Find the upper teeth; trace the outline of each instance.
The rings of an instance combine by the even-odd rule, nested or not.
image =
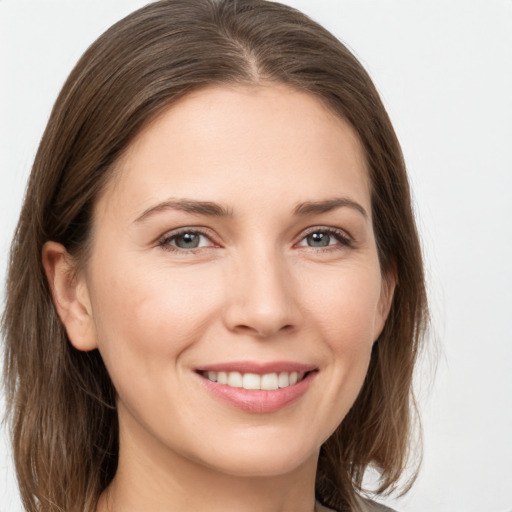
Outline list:
[[[230,386],[252,390],[275,390],[279,388],[284,388],[295,384],[304,377],[304,373],[300,372],[290,372],[270,373],[261,375],[252,373],[228,372],[218,371],[220,372],[208,371],[202,374],[211,381]]]

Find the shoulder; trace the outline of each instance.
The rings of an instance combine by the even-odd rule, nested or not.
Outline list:
[[[360,500],[361,512],[398,512],[384,505],[368,499],[361,498]]]
[[[398,512],[386,506],[366,498],[358,498],[357,500],[359,508],[357,512]],[[321,504],[317,502],[317,512],[338,512],[334,510],[329,508],[328,508]]]

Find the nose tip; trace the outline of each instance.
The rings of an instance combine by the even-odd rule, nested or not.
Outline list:
[[[245,267],[243,275],[236,276],[224,315],[225,322],[229,330],[243,334],[247,334],[262,339],[293,331],[297,326],[300,318],[293,291],[292,281],[284,268],[275,261],[263,265],[258,263],[250,268]]]

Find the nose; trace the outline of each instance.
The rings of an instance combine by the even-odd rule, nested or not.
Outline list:
[[[260,253],[241,258],[230,276],[228,287],[228,299],[224,314],[224,321],[229,330],[259,338],[269,338],[280,333],[289,332],[295,330],[299,326],[300,316],[294,284],[290,271],[284,259],[275,254],[264,255]]]

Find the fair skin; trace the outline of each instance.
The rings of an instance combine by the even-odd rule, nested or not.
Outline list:
[[[119,470],[101,499],[97,511],[313,512],[314,484],[319,448],[345,417],[364,381],[373,344],[381,331],[390,306],[394,285],[393,278],[381,275],[371,219],[371,200],[363,150],[351,127],[310,96],[277,84],[254,86],[210,87],[189,95],[168,108],[136,138],[116,166],[116,172],[95,206],[90,258],[76,276],[71,273],[74,263],[61,245],[48,241],[43,252],[43,260],[58,311],[73,345],[80,350],[99,349],[117,391],[120,432]],[[263,389],[248,390],[235,386],[255,385]]]

